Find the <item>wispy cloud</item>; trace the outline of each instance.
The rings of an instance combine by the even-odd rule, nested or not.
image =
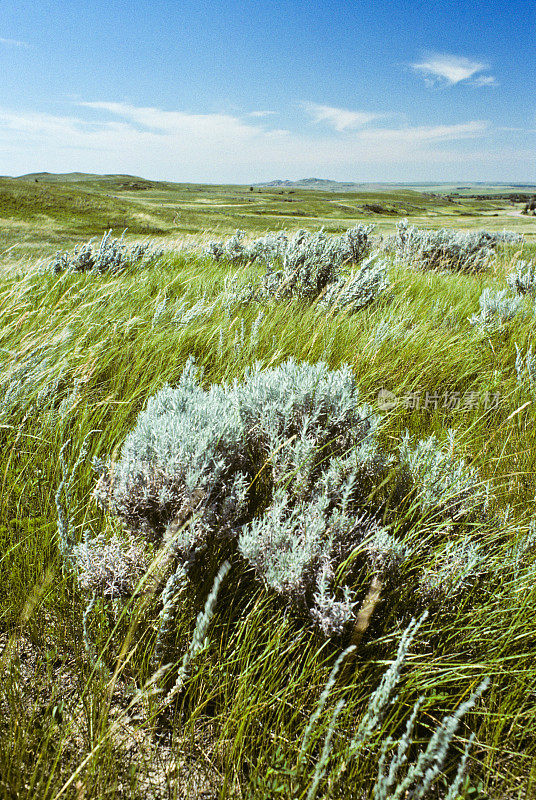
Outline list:
[[[0,37],[0,44],[8,46],[28,48],[29,44],[23,41],[7,38]]]
[[[465,123],[449,125],[423,126],[400,128],[367,130],[361,133],[361,141],[371,140],[376,143],[383,142],[390,142],[399,146],[403,144],[410,145],[431,142],[450,142],[479,137],[485,134],[489,130],[488,122],[475,120]]]
[[[498,85],[496,78],[492,75],[484,75],[476,77],[473,81],[473,85],[478,86],[494,86]]]
[[[98,111],[102,111],[120,117],[142,127],[163,133],[200,136],[202,139],[214,141],[231,137],[241,139],[256,135],[260,128],[255,124],[242,122],[239,117],[228,114],[217,113],[205,114],[194,114],[178,111],[167,111],[152,107],[139,107],[123,103],[111,102],[79,102],[77,105]]]
[[[320,123],[324,122],[331,127],[340,132],[348,130],[352,130],[367,124],[377,119],[381,118],[382,115],[376,113],[364,111],[356,111],[319,104],[311,102],[302,102],[301,106],[312,118],[315,123]]]
[[[465,57],[456,55],[432,52],[426,55],[421,62],[411,64],[412,68],[423,75],[429,85],[440,83],[453,85],[464,82],[468,82],[478,86],[488,86],[497,84],[494,76],[478,74],[489,71],[490,66],[485,63],[471,60]]]
[[[248,116],[256,118],[262,118],[271,116],[276,115],[276,111],[266,110],[255,110],[257,111],[252,111],[248,113]]]
[[[326,174],[343,179],[382,180],[397,175],[399,180],[423,179],[432,175],[456,175],[460,165],[474,157],[481,175],[486,163],[476,157],[480,150],[480,141],[490,130],[487,122],[475,120],[449,125],[390,127],[369,126],[347,131],[343,137],[332,129],[319,136],[272,127],[263,119],[242,118],[228,114],[196,114],[98,101],[79,103],[79,114],[69,116],[11,111],[0,107],[0,172],[19,173],[42,170],[63,172],[70,171],[141,174],[156,178],[206,182],[238,183],[284,176],[299,177],[308,174]]]

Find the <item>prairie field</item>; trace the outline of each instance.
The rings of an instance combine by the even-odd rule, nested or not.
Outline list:
[[[269,186],[225,186],[161,183],[128,176],[44,175],[0,179],[0,642],[0,797],[38,800],[61,798],[375,798],[530,798],[536,796],[536,437],[536,218],[521,213],[534,188],[376,187],[345,191]],[[444,228],[441,249],[461,247],[459,261],[430,264],[427,233]],[[87,268],[72,250],[91,239],[104,255],[99,267]],[[480,230],[490,231],[489,243],[464,263],[464,241]],[[247,415],[249,396],[258,404],[239,436],[220,408]],[[340,255],[353,229],[363,238],[359,256]],[[302,403],[296,375],[319,385]],[[248,509],[222,522],[226,498]],[[239,493],[231,451],[247,480]],[[356,540],[335,537],[338,519]],[[105,259],[112,236],[116,242],[113,269]],[[348,483],[330,484],[342,463]],[[309,253],[329,253],[322,270]],[[313,530],[319,541],[306,561]]]
[[[406,185],[374,186],[358,192],[263,186],[222,186],[166,183],[119,175],[98,176],[75,173],[64,177],[43,173],[17,179],[0,177],[0,234],[3,250],[14,261],[28,255],[34,261],[110,229],[118,236],[126,229],[129,237],[160,237],[171,246],[194,239],[202,241],[243,230],[256,236],[268,231],[324,228],[331,233],[343,231],[358,221],[374,222],[379,232],[391,232],[400,217],[426,227],[484,228],[495,230],[506,228],[534,236],[534,218],[522,214],[526,199],[536,194],[536,187],[464,186],[411,187]]]

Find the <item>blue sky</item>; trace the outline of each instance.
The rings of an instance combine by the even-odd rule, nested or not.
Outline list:
[[[2,0],[0,11],[0,174],[15,175],[33,171],[123,173],[180,181],[247,183],[278,178],[322,177],[359,181],[473,181],[536,182],[536,15],[532,0],[454,2],[445,0],[383,2],[299,0],[132,0],[128,3],[115,0]]]

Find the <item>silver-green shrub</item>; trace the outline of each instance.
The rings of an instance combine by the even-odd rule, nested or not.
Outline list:
[[[315,260],[323,264],[325,269],[327,264],[358,263],[370,252],[372,240],[371,234],[375,226],[359,224],[339,236],[329,236],[322,231],[312,233],[302,229],[292,236],[288,236],[285,232],[271,233],[255,240],[250,244],[244,242],[245,232],[239,230],[225,241],[211,241],[206,253],[217,261],[226,260],[235,265],[241,265],[263,260],[273,270],[276,264],[284,264],[284,272],[289,273],[308,264],[313,265]]]
[[[239,288],[227,287],[226,295],[229,302],[245,305],[253,301],[264,303],[272,299],[295,298],[312,301],[318,298],[323,306],[336,311],[355,311],[369,304],[385,291],[389,285],[386,262],[375,255],[362,263],[370,252],[373,226],[358,225],[339,236],[328,236],[323,230],[313,233],[301,230],[291,237],[281,234],[268,236],[258,240],[248,247],[242,244],[238,234],[226,243],[211,243],[210,254],[216,258],[226,258],[235,264],[262,260],[266,268],[265,274],[259,279]],[[357,265],[361,265],[359,271],[351,271]]]
[[[320,303],[334,312],[343,311],[349,313],[356,311],[370,304],[389,288],[390,284],[387,273],[387,263],[376,254],[365,261],[357,272],[353,272],[346,278],[340,278],[329,285],[320,298]]]
[[[493,291],[487,286],[483,291],[479,299],[480,313],[472,315],[469,320],[472,325],[478,327],[487,332],[492,332],[496,330],[513,319],[519,311],[522,303],[522,298],[509,295],[508,289]]]
[[[242,529],[238,542],[241,555],[253,566],[265,585],[307,612],[318,627],[327,636],[342,634],[354,616],[355,599],[348,586],[334,590],[336,569],[364,539],[379,528],[378,521],[366,514],[356,515],[356,508],[345,511],[335,501],[338,492],[349,489],[324,481],[324,486],[302,501],[291,498],[287,493],[280,495],[264,514]]]
[[[466,232],[448,229],[430,230],[409,226],[406,218],[397,224],[395,237],[390,245],[399,261],[408,265],[423,269],[433,269],[457,272],[481,272],[488,268],[495,248],[501,243],[515,244],[523,241],[523,236],[509,231],[497,232],[480,231]]]
[[[238,230],[225,241],[217,240],[211,241],[207,249],[207,254],[216,261],[224,260],[236,265],[243,265],[257,261],[270,262],[283,256],[288,244],[288,237],[284,232],[272,233],[257,239],[253,243],[249,244],[244,241],[245,231]]]
[[[50,269],[55,273],[68,272],[88,272],[101,273],[110,272],[114,273],[134,264],[139,266],[146,265],[154,259],[161,256],[164,251],[152,249],[149,242],[143,242],[129,247],[124,241],[124,232],[119,239],[111,237],[111,229],[103,235],[98,247],[94,245],[95,239],[90,240],[84,244],[78,245],[70,252],[58,252],[50,265]]]
[[[79,582],[83,590],[113,599],[131,595],[148,568],[149,562],[147,551],[140,542],[130,537],[126,540],[115,534],[109,539],[101,535],[91,539],[87,539],[73,548],[73,559]]]
[[[517,383],[521,386],[527,387],[533,390],[536,386],[536,355],[533,354],[532,345],[528,348],[527,352],[524,354],[515,342],[516,356],[515,366],[517,377]]]
[[[489,495],[489,484],[481,480],[476,469],[465,464],[464,460],[454,458],[454,450],[455,430],[449,430],[447,435],[448,447],[443,450],[435,434],[412,445],[408,431],[403,434],[399,447],[400,466],[409,474],[413,495],[423,511],[447,511],[455,520],[469,515],[477,508],[486,508]]]
[[[370,537],[365,542],[365,550],[369,564],[376,574],[382,577],[391,576],[396,576],[403,565],[412,556],[413,548],[409,542],[402,541],[383,527],[378,527],[369,531]]]
[[[200,384],[200,373],[190,359],[176,388],[165,387],[148,401],[146,409],[139,416],[137,426],[124,443],[120,461],[98,484],[97,495],[132,528],[162,533],[176,515],[183,516],[198,505],[210,507],[220,526],[222,514],[231,521],[240,511],[247,487],[263,466],[277,484],[284,481],[292,470],[296,470],[294,485],[306,488],[319,462],[332,451],[342,452],[356,436],[362,438],[374,429],[375,419],[369,416],[369,410],[358,406],[358,394],[348,366],[331,373],[324,364],[300,364],[290,360],[275,369],[262,371],[258,365],[248,371],[242,383],[214,385],[205,391]]]
[[[251,260],[248,247],[242,242],[245,235],[245,231],[237,230],[236,233],[225,242],[221,241],[214,241],[210,242],[207,252],[216,262],[224,259],[236,264],[246,263]]]
[[[166,387],[150,399],[135,428],[123,445],[120,461],[102,475],[96,487],[96,497],[131,528],[153,539],[172,538],[176,554],[186,561],[220,539],[234,539],[242,556],[253,566],[264,583],[311,612],[323,630],[340,630],[351,615],[351,602],[345,594],[328,598],[327,583],[332,579],[336,565],[375,524],[374,519],[354,514],[367,477],[382,468],[376,445],[377,420],[367,406],[359,405],[357,389],[348,366],[331,373],[324,364],[299,364],[291,360],[277,368],[262,372],[258,366],[248,371],[244,381],[202,389],[194,362],[189,362],[176,389]]]
[[[263,370],[257,365],[247,371],[243,380],[202,388],[200,371],[190,358],[175,389],[167,386],[151,397],[123,445],[118,462],[105,465],[94,491],[98,502],[122,519],[128,530],[166,547],[191,576],[214,560],[211,555],[223,546],[237,551],[262,583],[299,609],[327,636],[341,634],[353,619],[357,600],[350,585],[363,568],[392,582],[412,552],[406,541],[388,529],[394,517],[385,518],[381,492],[372,500],[394,463],[407,478],[421,513],[433,509],[459,521],[487,498],[475,471],[453,457],[453,438],[445,452],[434,437],[411,446],[406,436],[395,458],[386,456],[378,446],[379,418],[362,402],[349,365],[331,372],[324,363],[298,363],[291,359],[277,367]],[[349,559],[352,563],[342,584],[337,578],[338,568]]]
[[[312,300],[319,296],[323,290],[343,277],[345,268],[353,264],[359,264],[370,251],[370,234],[374,226],[359,225],[339,236],[328,236],[323,230],[313,233],[302,230],[289,239],[278,260],[272,260],[267,263],[267,272],[259,287],[260,296],[275,297],[295,297]]]
[[[516,264],[516,270],[507,276],[507,285],[519,295],[528,295],[533,298],[536,298],[536,262],[532,261],[518,260]]]
[[[448,542],[444,549],[435,558],[432,563],[424,572],[420,579],[418,590],[428,605],[441,603],[443,607],[453,601],[460,592],[468,590],[486,570],[486,556],[479,544],[467,538],[460,541]]]

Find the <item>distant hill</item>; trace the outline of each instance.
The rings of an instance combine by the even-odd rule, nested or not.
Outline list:
[[[463,196],[497,196],[534,194],[536,190],[536,184],[495,183],[477,182],[456,183],[410,182],[386,182],[372,183],[342,182],[314,177],[300,179],[295,181],[287,180],[277,180],[256,184],[256,188],[306,189],[327,192],[390,192],[398,190],[413,191],[426,194],[452,195]]]
[[[44,172],[20,175],[15,180],[39,183],[62,184],[75,184],[82,187],[104,189],[111,191],[129,191],[158,190],[174,188],[179,184],[170,182],[154,181],[136,176],[119,174],[107,174],[103,175],[83,173],[78,172],[59,174]]]
[[[442,183],[424,182],[379,182],[375,183],[343,181],[337,181],[325,178],[310,177],[293,181],[280,179],[251,185],[256,189],[289,190],[304,190],[334,193],[380,194],[388,192],[413,192],[430,196],[472,197],[478,199],[506,198],[515,197],[518,202],[526,201],[536,194],[536,184],[528,184],[472,182],[446,182]],[[209,188],[213,184],[192,184],[151,180],[137,176],[121,174],[108,174],[102,175],[77,172],[59,174],[44,172],[28,174],[9,179],[17,182],[71,186],[93,192],[158,192],[162,191],[173,192],[189,187],[194,190],[203,187]],[[227,184],[228,189],[234,186],[248,186],[248,184]]]
[[[312,178],[306,178],[295,181],[285,180],[276,180],[269,182],[255,184],[256,187],[277,188],[311,189],[321,191],[333,191],[337,192],[344,191],[356,191],[368,185],[349,182],[340,182],[328,179]]]
[[[154,234],[166,232],[168,226],[157,208],[152,214],[127,196],[119,198],[109,193],[111,188],[108,183],[103,191],[102,176],[83,176],[79,179],[64,180],[63,177],[40,173],[35,176],[24,176],[20,178],[10,178],[0,177],[0,219],[33,221],[43,225],[45,218],[59,225],[67,225],[75,231],[97,233],[107,229],[128,229],[130,233]],[[89,180],[94,189],[88,188]]]

